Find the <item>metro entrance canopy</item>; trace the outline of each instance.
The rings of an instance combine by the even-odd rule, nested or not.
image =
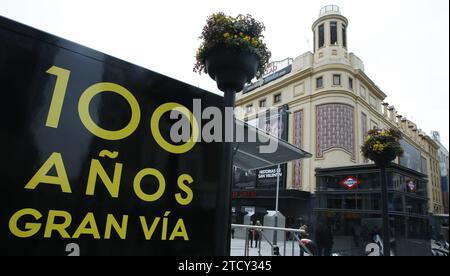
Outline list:
[[[234,147],[234,165],[245,170],[255,170],[296,160],[310,158],[312,155],[283,140],[277,138],[260,129],[254,127],[240,120],[236,120],[237,128],[244,126],[244,133],[252,137],[265,137],[262,139],[256,139],[256,142],[248,142],[249,139],[244,139],[245,142],[237,142]],[[277,143],[277,148],[275,152],[271,153],[260,153],[260,147],[270,143],[272,144]],[[268,141],[265,143],[261,142],[260,140]]]

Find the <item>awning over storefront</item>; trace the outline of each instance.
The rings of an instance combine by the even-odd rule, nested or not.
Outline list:
[[[311,154],[283,140],[277,138],[240,120],[236,120],[237,128],[238,129],[243,127],[245,136],[244,142],[237,142],[234,147],[234,165],[245,170],[251,170],[263,168],[301,159],[305,159],[313,156]],[[272,153],[261,153],[260,148],[274,143],[278,143],[276,150]],[[256,142],[247,142],[249,141],[248,137],[256,137]],[[260,141],[268,141],[264,143]],[[263,139],[259,138],[257,137],[262,137]]]

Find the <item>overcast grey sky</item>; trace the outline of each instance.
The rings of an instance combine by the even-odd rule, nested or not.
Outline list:
[[[348,39],[349,49],[364,61],[367,75],[388,95],[386,101],[395,106],[400,114],[413,121],[429,135],[431,130],[440,130],[443,144],[449,149],[449,0],[279,0],[275,1],[261,0],[166,0],[160,1],[138,0],[0,0],[0,15],[51,33],[169,76],[213,92],[218,92],[214,82],[205,75],[200,76],[192,72],[196,49],[200,43],[198,39],[207,16],[213,12],[222,11],[232,15],[249,13],[266,25],[266,43],[272,52],[273,60],[279,60],[289,57],[294,58],[313,49],[311,25],[317,19],[320,8],[328,4],[337,4],[341,9],[342,14],[349,19]]]

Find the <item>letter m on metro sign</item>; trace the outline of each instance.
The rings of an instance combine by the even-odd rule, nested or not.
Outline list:
[[[0,134],[2,148],[0,174],[1,178],[0,197],[0,255],[213,255],[215,246],[213,236],[216,231],[216,196],[220,177],[221,145],[217,143],[196,143],[200,124],[193,115],[193,99],[200,99],[203,107],[223,107],[223,101],[221,97],[98,52],[0,17],[0,82],[2,86],[2,100]],[[188,118],[192,130],[190,142],[171,143],[170,129],[177,121],[169,117],[172,109],[181,110],[179,115]]]

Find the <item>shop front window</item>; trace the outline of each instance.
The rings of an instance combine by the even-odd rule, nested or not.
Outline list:
[[[327,208],[330,209],[342,209],[342,196],[331,196],[327,198]]]
[[[389,210],[391,211],[402,212],[404,211],[403,196],[398,194],[394,194],[389,196]]]
[[[343,209],[352,210],[361,210],[362,208],[362,198],[366,196],[363,196],[358,194],[355,194],[351,195],[347,195],[344,197],[343,208]]]
[[[342,171],[322,171],[328,175],[317,176],[318,185],[317,200],[315,212],[317,224],[313,226],[317,229],[324,227],[332,228],[333,241],[332,252],[339,255],[348,255],[353,256],[358,255],[367,256],[368,248],[379,248],[374,254],[383,254],[376,240],[383,242],[382,231],[383,227],[381,215],[381,200],[379,172],[368,170],[364,168],[353,173],[342,173]],[[388,191],[389,225],[390,235],[392,240],[391,247],[395,255],[421,255],[430,253],[431,247],[429,237],[430,230],[427,213],[427,207],[426,180],[420,176],[406,170],[398,169],[393,166],[388,169]],[[358,179],[359,185],[349,188],[341,182],[349,178],[354,179],[347,184],[353,183]],[[318,237],[313,235],[313,239]]]

